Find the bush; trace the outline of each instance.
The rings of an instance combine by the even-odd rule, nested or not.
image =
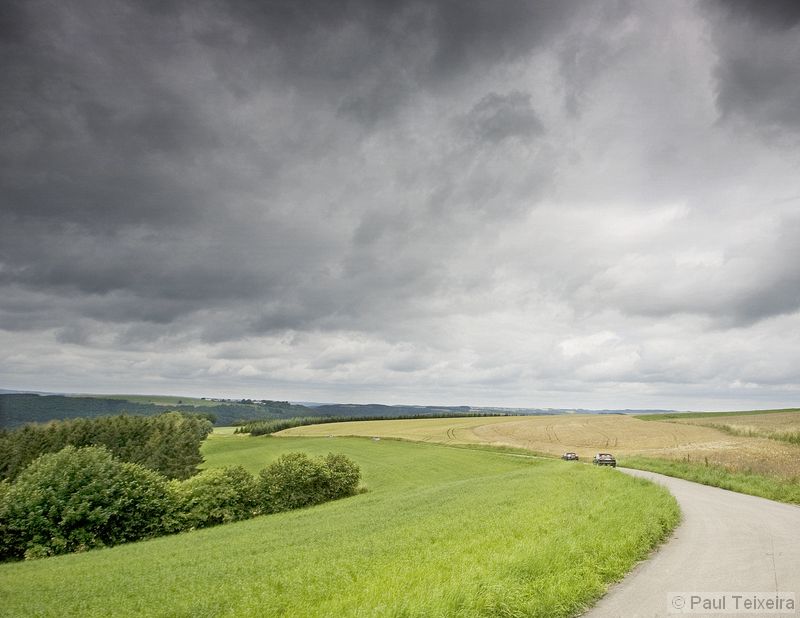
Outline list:
[[[101,447],[74,448],[70,445],[57,453],[43,455],[26,468],[6,491],[0,506],[0,526],[7,557],[38,557],[118,544],[159,535],[166,531],[166,522],[175,506],[166,478],[140,465],[115,460],[109,451]]]
[[[284,455],[262,470],[257,479],[241,466],[207,470],[185,481],[168,481],[164,476],[141,465],[117,460],[105,447],[68,447],[56,453],[42,455],[23,471],[12,484],[0,479],[0,559],[19,558],[36,558],[118,544],[189,529],[206,527],[250,518],[257,515],[304,507],[355,494],[361,474],[356,464],[343,455],[334,454],[313,458],[301,452]]]
[[[358,467],[344,455],[329,454],[329,456],[312,458],[304,453],[289,453],[282,456],[261,471],[259,481],[262,511],[267,512],[277,512],[319,504],[326,501],[356,494],[360,474]]]
[[[182,482],[174,482],[173,487],[177,495],[178,509],[177,522],[181,529],[201,528],[250,518],[258,514],[260,510],[258,495],[258,486],[255,478],[240,465],[226,468],[205,470],[198,475]]]
[[[324,460],[328,473],[329,481],[326,495],[326,499],[332,500],[357,494],[360,477],[360,471],[358,467],[354,462],[344,455],[340,454],[329,453]]]

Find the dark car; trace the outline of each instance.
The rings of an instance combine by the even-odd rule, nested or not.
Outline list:
[[[578,461],[579,459],[578,455],[576,453],[572,452],[565,452],[561,457],[562,460],[569,461]]]
[[[606,453],[597,453],[593,459],[593,464],[595,465],[616,467],[616,460],[612,454]]]

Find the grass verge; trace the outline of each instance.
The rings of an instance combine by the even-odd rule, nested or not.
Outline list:
[[[724,467],[697,462],[636,457],[628,457],[620,460],[619,465],[625,467],[645,470],[742,493],[766,498],[777,501],[795,504],[800,504],[800,483],[795,479],[786,479],[748,472],[732,471]]]
[[[302,451],[315,455],[332,451],[346,454],[360,465],[369,493],[315,507],[139,543],[37,561],[0,565],[0,612],[5,615],[80,616],[574,616],[589,605],[671,532],[680,517],[676,502],[663,488],[610,470],[490,452],[397,441],[356,438],[242,438],[238,436],[213,436],[206,443],[207,468],[240,463],[254,472],[285,452]]]

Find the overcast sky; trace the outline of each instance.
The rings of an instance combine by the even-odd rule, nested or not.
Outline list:
[[[51,391],[164,393],[321,401],[571,407],[715,409],[800,405],[800,3],[764,1],[403,1],[5,0],[0,6],[0,387]]]

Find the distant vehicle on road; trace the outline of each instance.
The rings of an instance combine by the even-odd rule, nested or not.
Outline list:
[[[597,453],[593,459],[593,464],[595,465],[616,467],[616,460],[612,454],[606,453]]]
[[[562,460],[569,461],[578,461],[579,459],[578,455],[576,453],[572,452],[565,452],[561,457]]]

